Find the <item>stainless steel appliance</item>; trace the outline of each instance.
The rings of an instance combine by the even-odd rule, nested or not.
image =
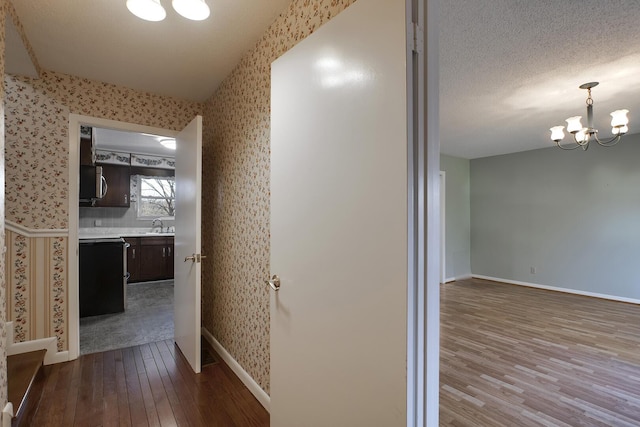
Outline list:
[[[79,303],[80,317],[83,317],[122,312],[126,309],[126,287],[128,275],[127,270],[127,250],[128,245],[123,238],[103,238],[81,239],[79,243]]]
[[[80,168],[80,185],[79,198],[81,202],[93,201],[101,199],[106,195],[108,188],[101,166],[81,165]]]

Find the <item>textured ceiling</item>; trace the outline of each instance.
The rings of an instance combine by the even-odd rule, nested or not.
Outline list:
[[[575,115],[585,115],[585,91],[578,89],[579,84],[598,80],[601,84],[593,89],[595,124],[604,137],[610,135],[609,112],[622,108],[630,109],[630,134],[640,131],[640,0],[604,0],[440,0],[440,89],[441,145],[443,153],[467,159],[553,146],[548,129]],[[142,21],[129,13],[123,0],[12,0],[42,68],[126,86],[146,91],[200,101],[207,99],[235,66],[246,51],[252,48],[268,26],[291,0],[207,0],[213,14],[207,21],[198,22],[188,21],[175,13],[168,0],[160,0],[167,11],[167,19],[157,23]]]
[[[441,145],[443,153],[466,158],[473,158],[552,146],[548,129],[554,125],[566,125],[564,119],[576,115],[586,116],[586,91],[578,89],[579,84],[598,80],[601,84],[593,89],[595,126],[603,136],[610,136],[610,111],[627,107],[630,111],[630,133],[640,132],[640,4],[639,0],[543,0],[535,1],[493,0],[442,0],[440,8],[440,84]]]
[[[179,98],[200,101],[207,99],[235,66],[246,51],[252,48],[266,29],[287,6],[291,0],[207,0],[212,15],[206,20],[197,22],[184,19],[172,9],[170,0],[160,0],[168,15],[162,22],[150,22],[139,19],[129,12],[123,0],[11,0],[15,8],[42,69],[65,73]]]

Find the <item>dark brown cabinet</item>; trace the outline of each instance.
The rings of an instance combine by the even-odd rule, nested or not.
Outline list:
[[[139,259],[140,251],[139,244],[140,238],[134,238],[126,237],[124,241],[130,245],[127,249],[127,259],[128,281],[131,283],[140,281],[139,277]]]
[[[88,165],[92,166],[95,165],[96,154],[95,153],[95,140],[92,128],[83,126],[81,126],[80,143],[80,165]]]
[[[131,245],[128,249],[128,268],[130,275],[129,282],[136,282],[162,280],[172,279],[174,275],[174,238],[171,236],[155,236],[151,237],[129,238],[124,239]]]
[[[99,207],[130,207],[130,167],[117,165],[102,164],[102,173],[107,183],[108,189],[105,197],[95,202],[94,206]]]

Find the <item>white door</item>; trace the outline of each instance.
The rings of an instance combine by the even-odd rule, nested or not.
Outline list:
[[[197,116],[176,138],[176,187],[175,250],[174,261],[175,265],[174,294],[174,333],[175,341],[195,372],[199,373],[201,369],[201,261],[201,193],[202,159],[202,116]]]
[[[271,374],[270,385],[271,425],[275,427],[322,426],[406,426],[407,266],[408,195],[405,6],[404,0],[359,0],[273,63],[271,81],[271,274],[280,276],[280,291],[271,290]]]

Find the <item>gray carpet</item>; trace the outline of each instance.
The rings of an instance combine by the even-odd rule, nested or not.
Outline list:
[[[127,285],[127,309],[122,313],[88,317],[80,319],[80,354],[87,354],[134,346],[173,338],[174,334],[173,309],[173,280],[169,281],[136,283]]]

